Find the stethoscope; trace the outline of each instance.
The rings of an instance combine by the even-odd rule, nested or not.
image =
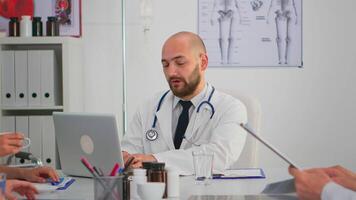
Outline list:
[[[151,129],[149,129],[146,133],[146,139],[150,141],[155,141],[158,137],[158,133],[156,129],[156,124],[158,119],[156,115],[156,114],[160,109],[163,102],[170,90],[168,90],[162,95],[158,103],[156,111],[152,125]],[[211,114],[210,119],[212,118],[215,113],[215,111],[214,107],[211,103],[211,99],[215,91],[215,89],[213,86],[210,94],[209,95],[208,100],[203,101],[198,105],[197,110],[196,112],[199,113],[201,108],[204,104],[207,104],[211,109]]]

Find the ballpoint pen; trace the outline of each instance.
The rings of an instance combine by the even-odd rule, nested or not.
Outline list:
[[[134,160],[134,159],[133,155],[132,158],[131,156],[125,164],[125,167],[123,171],[124,172],[126,172]]]
[[[102,174],[94,165],[93,167],[94,171],[96,172],[98,176],[104,176],[104,174]]]
[[[116,176],[117,173],[119,168],[119,164],[117,163],[115,163],[114,167],[113,167],[111,172],[110,175],[111,176]]]

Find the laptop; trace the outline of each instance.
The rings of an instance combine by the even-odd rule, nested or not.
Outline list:
[[[58,146],[59,159],[63,173],[74,176],[92,177],[88,170],[84,167],[80,160],[82,156],[86,157],[89,162],[94,166],[101,169],[105,175],[109,174],[116,162],[121,166],[123,166],[123,162],[116,120],[114,115],[106,114],[76,113],[72,113],[54,112],[53,115],[57,147]]]

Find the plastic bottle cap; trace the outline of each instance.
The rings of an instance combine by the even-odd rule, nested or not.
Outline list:
[[[29,20],[31,19],[31,16],[25,15],[20,18],[24,19]]]
[[[33,17],[33,21],[41,21],[41,17]]]

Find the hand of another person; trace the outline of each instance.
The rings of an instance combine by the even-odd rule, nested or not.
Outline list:
[[[52,179],[52,181],[59,181],[59,177],[57,173],[53,168],[49,167],[37,167],[39,168],[28,169],[24,169],[22,177],[24,179],[31,182],[37,182],[42,183],[46,182],[47,177],[48,178]]]
[[[38,192],[34,185],[29,182],[17,180],[7,180],[6,183],[6,188],[5,195],[6,199],[13,200],[17,200],[16,196],[12,193],[15,192],[21,195],[22,196],[26,196],[27,199],[35,199],[35,195],[39,193]]]
[[[151,154],[132,154],[131,156],[135,157],[134,158],[134,160],[132,164],[131,165],[132,168],[141,168],[142,166],[142,162],[157,162],[156,158]]]
[[[24,135],[21,133],[5,132],[0,134],[0,157],[4,156],[18,153],[21,149],[23,145],[23,143]]]
[[[297,194],[300,200],[313,200],[320,199],[323,188],[327,183],[331,181],[330,177],[321,169],[315,169],[307,171],[301,171],[293,167],[289,167],[289,172],[295,179],[295,185]]]
[[[356,191],[356,173],[353,172],[341,166],[336,166],[332,167],[326,168],[323,170],[331,177],[334,182],[354,191]]]
[[[334,166],[332,167],[324,168],[325,172],[331,177],[338,177],[345,176],[349,177],[356,178],[356,173],[353,172],[341,166]]]

